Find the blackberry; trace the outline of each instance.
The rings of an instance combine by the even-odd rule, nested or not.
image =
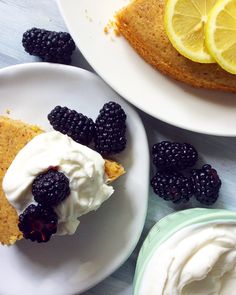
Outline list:
[[[197,200],[201,203],[208,206],[214,204],[218,198],[221,185],[221,181],[218,175],[216,170],[211,167],[211,165],[205,164],[207,165],[203,165],[201,169],[196,169],[192,170],[191,175],[191,180],[193,185],[194,193],[196,197]]]
[[[125,149],[127,140],[126,139],[126,115],[124,111],[121,106],[117,103],[111,101],[106,103],[100,111],[99,115],[96,120],[95,125],[96,123],[95,147],[96,151],[103,155],[109,155],[118,153]]]
[[[71,57],[72,53],[75,49],[75,44],[69,33],[65,32],[60,32],[50,31],[43,29],[35,28],[31,28],[33,29],[28,30],[23,34],[22,43],[25,51],[32,55],[40,57],[43,61],[48,62],[67,64],[71,64]]]
[[[55,234],[57,230],[58,217],[52,208],[46,207],[41,206],[43,205],[38,204],[37,206],[32,204],[33,205],[29,205],[19,217],[19,221],[18,226],[20,231],[22,232],[25,239],[29,239],[32,241],[36,241],[39,243],[44,242],[48,242],[53,234]]]
[[[185,203],[189,201],[193,194],[193,190],[192,185],[190,179],[178,172],[174,172],[158,171],[155,176],[151,179],[151,185],[155,193],[165,200],[170,201],[174,203],[181,203],[181,202]]]
[[[32,193],[36,202],[46,206],[55,206],[57,205],[65,199],[70,194],[69,180],[64,174],[54,169],[49,169],[49,170],[45,172],[38,175],[34,180],[32,186]]]
[[[58,131],[71,137],[75,141],[84,145],[89,145],[94,138],[95,130],[95,125],[92,119],[66,107],[56,106],[48,115],[48,119],[53,128]]]
[[[198,154],[195,148],[191,145],[187,143],[182,143],[184,144],[179,143],[166,141],[162,141],[162,142],[155,144],[152,149],[153,161],[154,165],[160,170],[165,169],[171,169],[182,170],[188,167],[192,167],[196,162],[198,159]]]

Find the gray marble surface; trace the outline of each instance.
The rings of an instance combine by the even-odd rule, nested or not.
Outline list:
[[[203,135],[187,131],[171,126],[152,118],[140,111],[139,112],[147,133],[150,147],[155,143],[164,139],[168,139],[172,141],[188,142],[194,145],[199,152],[200,156],[199,166],[202,163],[210,163],[217,169],[221,177],[223,183],[219,199],[214,207],[236,210],[235,194],[236,182],[236,155],[235,151],[236,143],[236,139]],[[25,53],[22,47],[21,42],[23,32],[34,26],[45,28],[50,30],[63,31],[67,30],[60,14],[55,0],[0,0],[0,26],[1,30],[0,53],[0,68],[15,64],[38,61],[38,59]],[[199,206],[199,204],[194,202],[180,206],[173,205],[158,198],[150,188],[149,201],[149,207],[146,221],[141,238],[135,250],[127,261],[113,274],[95,287],[84,293],[84,295],[132,295],[132,283],[137,255],[143,240],[152,226],[162,217],[176,210]],[[92,69],[77,49],[73,56],[73,61],[72,65],[87,69],[92,71]]]

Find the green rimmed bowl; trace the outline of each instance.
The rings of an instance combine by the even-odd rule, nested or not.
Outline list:
[[[210,223],[223,223],[236,222],[236,212],[226,210],[216,209],[205,209],[197,208],[195,209],[189,209],[170,214],[162,219],[153,226],[146,238],[141,248],[137,261],[134,280],[133,295],[139,295],[140,286],[147,266],[150,260],[158,247],[164,242],[170,238],[173,234],[182,229],[189,226],[194,225],[198,225]]]

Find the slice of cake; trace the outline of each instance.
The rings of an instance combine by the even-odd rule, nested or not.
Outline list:
[[[18,215],[16,211],[6,198],[4,193],[2,189],[2,181],[5,174],[8,168],[12,162],[19,151],[34,137],[42,132],[42,130],[36,126],[26,124],[20,121],[10,119],[6,117],[0,116],[0,185],[1,183],[0,190],[0,243],[8,245],[15,243],[17,240],[22,238],[22,235],[18,228]]]
[[[32,170],[39,169],[58,169],[58,164],[54,162],[59,161],[60,150],[64,151],[65,159],[61,160],[61,165],[65,170],[69,176],[73,177],[73,188],[70,189],[73,196],[60,206],[54,207],[60,223],[58,227],[59,234],[73,234],[80,222],[76,218],[92,210],[96,210],[100,205],[104,201],[113,193],[113,188],[106,185],[125,173],[124,169],[120,164],[110,160],[103,160],[101,156],[96,152],[87,147],[74,142],[71,138],[56,131],[44,133],[40,128],[25,123],[0,116],[0,177],[1,181],[0,200],[0,243],[7,245],[13,244],[18,240],[22,238],[22,233],[18,230],[19,217],[18,215],[24,211],[26,202],[32,203],[31,208],[36,208],[35,203],[32,197],[28,200],[32,185],[32,177],[33,173],[38,174]],[[76,181],[81,183],[78,187],[80,192],[76,195]],[[78,157],[69,159],[70,150]],[[6,197],[1,186],[4,186],[9,193]],[[82,165],[85,169],[78,171],[76,169]],[[98,194],[99,190],[105,191],[104,195]],[[68,216],[75,218],[68,223]],[[63,220],[59,220],[60,216],[66,217]],[[76,163],[77,159],[81,159],[81,163]],[[103,181],[104,173],[107,179]],[[95,186],[91,192],[93,183],[95,183]],[[35,162],[40,167],[35,167]],[[81,200],[75,199],[81,196]],[[73,216],[79,212],[79,216]],[[99,180],[96,183],[96,176]],[[25,186],[28,181],[28,188]],[[87,200],[87,193],[90,197]],[[94,163],[90,160],[94,158]],[[9,203],[9,199],[14,206]],[[42,157],[39,155],[42,151]],[[28,174],[28,168],[31,173]],[[85,183],[86,176],[88,180]],[[91,188],[85,185],[91,185]],[[49,149],[49,153],[45,156]],[[92,197],[94,192],[94,200]]]
[[[119,11],[116,16],[117,22],[116,24],[120,33],[128,40],[131,45],[144,60],[163,73],[175,79],[189,84],[193,86],[232,92],[236,92],[236,76],[229,73],[220,68],[217,64],[203,64],[192,62],[178,53],[171,44],[166,34],[164,27],[164,22],[163,18],[164,14],[164,0],[133,0],[130,4]]]

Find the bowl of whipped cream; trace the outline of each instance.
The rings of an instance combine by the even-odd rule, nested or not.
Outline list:
[[[134,295],[203,295],[236,295],[236,213],[226,210],[197,208],[180,211],[167,216],[155,224],[146,238],[140,251],[136,266],[134,282]]]

